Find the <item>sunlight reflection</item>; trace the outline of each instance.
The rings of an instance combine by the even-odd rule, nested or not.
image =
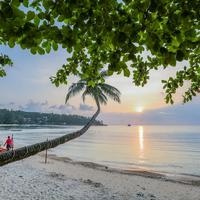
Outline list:
[[[139,141],[140,147],[140,151],[143,151],[144,147],[144,143],[143,132],[144,134],[143,126],[139,126]]]
[[[138,128],[139,138],[139,153],[140,151],[139,155],[140,159],[143,159],[144,157],[144,131],[143,126],[139,126]],[[142,160],[139,162],[144,162]]]

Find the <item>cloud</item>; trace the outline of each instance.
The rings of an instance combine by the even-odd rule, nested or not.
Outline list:
[[[28,112],[39,112],[50,113],[67,114],[73,114],[77,110],[74,106],[69,104],[63,105],[49,105],[48,101],[47,100],[43,102],[36,102],[32,100],[29,101],[29,102],[24,105],[18,105],[14,103],[2,104],[0,106],[2,108],[10,109],[15,110],[20,110]]]
[[[14,102],[10,102],[9,105],[12,106],[16,104]]]
[[[48,105],[48,101],[47,100],[44,102],[40,104],[43,106],[44,106]]]
[[[8,109],[14,110],[18,109],[19,106],[13,102],[10,102],[6,104],[1,103],[3,104],[0,104],[0,108],[3,109],[10,108]]]
[[[43,112],[48,107],[48,103],[46,104],[45,102],[39,103],[41,102],[35,102],[31,100],[28,102],[28,103],[23,106],[21,106],[21,109],[24,111],[31,112],[29,111],[34,112]]]
[[[93,106],[90,106],[86,104],[80,104],[79,109],[79,110],[84,111],[93,111],[94,110]]]
[[[49,110],[49,112],[57,113],[62,114],[72,114],[77,110],[73,105],[67,104],[65,105],[54,105],[50,106],[48,110]]]

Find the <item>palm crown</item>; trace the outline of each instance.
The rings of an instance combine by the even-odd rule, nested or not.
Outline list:
[[[79,80],[77,83],[73,83],[69,88],[68,92],[66,96],[66,102],[72,97],[81,92],[82,90],[83,92],[82,97],[84,102],[86,96],[89,95],[94,99],[97,104],[97,105],[102,104],[107,104],[108,98],[109,98],[119,103],[120,103],[120,95],[121,95],[120,91],[116,88],[108,84],[104,83],[98,83],[94,86],[88,86],[88,81],[89,83],[90,79],[81,79],[83,80]],[[102,71],[101,76],[106,76],[106,73]]]

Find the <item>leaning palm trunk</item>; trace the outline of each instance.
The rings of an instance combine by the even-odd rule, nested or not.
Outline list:
[[[16,149],[17,150],[10,151],[0,154],[0,166],[2,166],[15,161],[21,160],[25,158],[29,157],[43,151],[47,149],[53,148],[61,144],[63,144],[67,142],[80,136],[86,132],[93,123],[98,115],[100,111],[100,106],[98,102],[97,101],[97,106],[98,108],[96,112],[90,120],[83,128],[78,131],[68,134],[65,135],[48,141],[38,143],[20,148]]]

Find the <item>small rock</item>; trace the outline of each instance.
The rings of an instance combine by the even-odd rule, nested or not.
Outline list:
[[[136,194],[138,195],[136,196],[140,197],[144,197],[144,194],[141,192],[140,192]]]
[[[101,183],[96,183],[95,182],[94,187],[100,187],[101,185]]]
[[[152,198],[156,198],[156,196],[152,194],[147,195]]]
[[[82,181],[87,184],[91,185],[95,187],[101,187],[103,185],[101,183],[93,182],[92,180],[89,179]]]
[[[89,179],[82,181],[85,183],[92,184],[92,181]]]

